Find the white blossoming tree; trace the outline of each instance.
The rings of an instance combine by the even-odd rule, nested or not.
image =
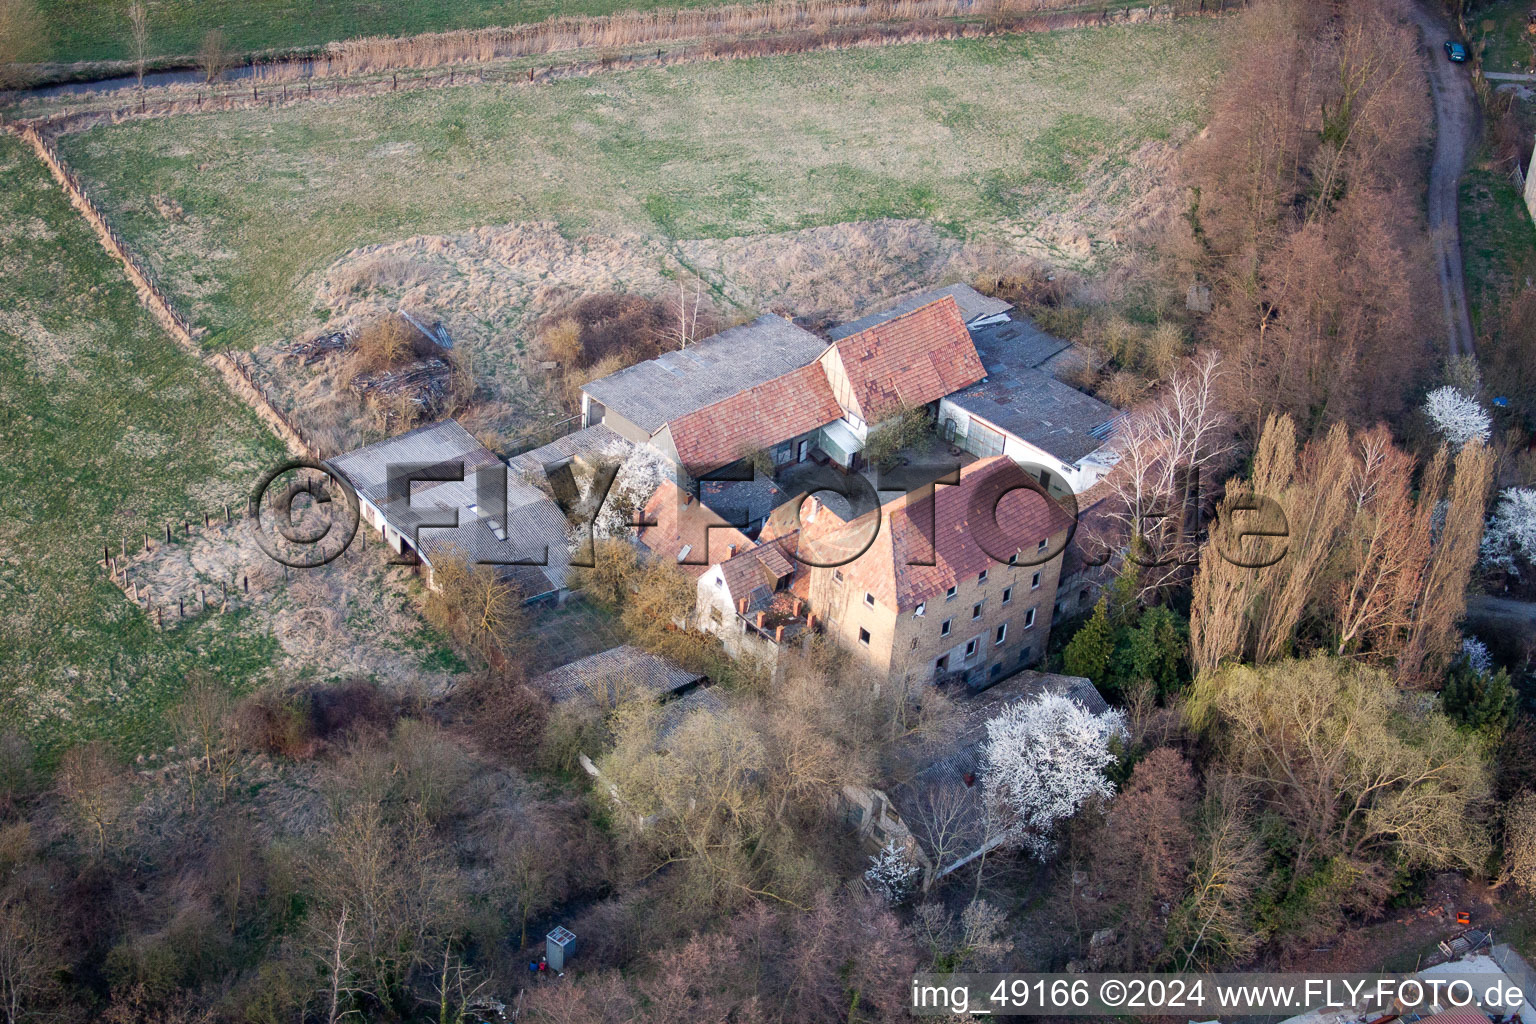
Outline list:
[[[1452,386],[1443,386],[1427,394],[1424,411],[1436,431],[1454,447],[1459,448],[1473,439],[1487,440],[1491,434],[1492,423],[1489,415],[1474,398]]]
[[[1485,564],[1518,576],[1522,565],[1536,564],[1536,488],[1506,488],[1501,493],[1494,511],[1485,528],[1482,543],[1482,554]]]
[[[988,737],[984,745],[985,793],[993,835],[1025,848],[1041,860],[1051,851],[1057,825],[1077,812],[1091,797],[1110,797],[1114,788],[1104,772],[1116,760],[1110,741],[1125,734],[1123,714],[1113,709],[1097,716],[1078,703],[1059,694],[1045,694],[1015,704],[987,724]]]
[[[871,865],[863,875],[872,892],[890,905],[894,906],[906,900],[915,890],[922,871],[921,867],[914,862],[906,846],[891,838],[880,851],[871,857]]]
[[[1491,654],[1486,645],[1478,638],[1469,636],[1462,639],[1461,652],[1469,667],[1475,672],[1481,675],[1491,674],[1493,670],[1493,662]]]

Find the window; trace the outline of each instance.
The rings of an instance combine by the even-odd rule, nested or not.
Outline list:
[[[940,635],[942,637],[946,637],[950,635],[951,631],[952,619],[947,619],[942,622]]]
[[[1004,589],[1002,596],[1002,603],[1005,605],[1010,603],[1012,599],[1012,586]]]
[[[870,632],[864,628],[859,628],[859,642],[867,646],[870,642],[871,636]]]
[[[833,576],[833,581],[836,583],[841,584],[844,578],[841,569],[835,569]]]
[[[1009,556],[1008,563],[1011,566],[1017,565],[1019,554],[1016,552]]]
[[[983,603],[976,603],[973,607],[971,616],[973,620],[981,617],[983,607]]]
[[[957,594],[957,586],[950,586],[946,592],[946,600],[953,599]]]
[[[1003,623],[997,627],[995,634],[994,645],[1000,645],[1005,642],[1007,633],[1007,623]]]
[[[864,595],[864,604],[872,608],[875,604],[875,600],[873,594],[867,591]]]
[[[1037,553],[1042,553],[1046,550],[1048,543],[1048,539],[1041,539],[1038,544],[1037,549]]]
[[[967,642],[965,649],[965,657],[968,659],[974,656],[976,652],[978,643],[977,639],[972,639]]]
[[[914,616],[919,617],[925,614],[926,606],[925,602],[919,602],[914,611]]]
[[[935,666],[935,670],[938,674],[946,671],[948,667],[949,656],[947,654],[937,659]]]
[[[1019,657],[1019,663],[1021,666],[1026,664],[1029,662],[1032,651],[1031,646],[1027,646],[1021,649]]]
[[[1033,573],[1031,581],[1031,590],[1038,589],[1041,582],[1041,573],[1037,571]]]
[[[1036,613],[1036,609],[1031,608],[1026,611],[1024,624],[1025,628],[1030,628],[1034,625]]]
[[[977,580],[978,584],[985,584],[988,576],[988,570],[983,569],[979,574]]]
[[[990,665],[989,674],[989,679],[995,680],[1000,676],[1003,668],[1002,663]]]

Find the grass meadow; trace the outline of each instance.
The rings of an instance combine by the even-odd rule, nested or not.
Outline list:
[[[257,419],[225,392],[217,377],[173,344],[140,307],[130,286],[32,153],[11,137],[0,137],[0,452],[0,669],[0,722],[30,737],[49,757],[77,739],[104,737],[126,752],[142,751],[167,739],[164,711],[179,695],[189,672],[204,668],[237,689],[246,685],[269,664],[269,642],[241,628],[238,615],[162,635],[107,579],[98,564],[104,546],[160,530],[169,519],[243,500],[261,470],[282,452]]]
[[[1170,23],[681,65],[567,80],[536,88],[484,85],[279,108],[190,115],[99,127],[61,139],[61,148],[116,223],[194,320],[211,331],[208,344],[247,347],[297,333],[316,323],[315,286],[327,268],[354,247],[493,224],[552,220],[565,233],[629,233],[664,241],[741,236],[887,217],[922,217],[963,238],[1017,242],[1068,212],[1117,206],[1135,198],[1130,163],[1146,142],[1180,140],[1200,125],[1220,63],[1223,20],[1189,19]]]

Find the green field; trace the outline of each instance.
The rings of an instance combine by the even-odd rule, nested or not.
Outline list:
[[[1480,328],[1488,316],[1528,278],[1536,272],[1536,231],[1522,197],[1507,174],[1476,164],[1466,172],[1460,185],[1460,203],[1462,243],[1468,298],[1475,328]]]
[[[277,444],[209,371],[174,345],[141,308],[126,280],[29,150],[10,137],[0,138],[0,448],[5,454],[0,479],[0,722],[33,738],[48,752],[79,738],[104,736],[130,752],[165,741],[164,709],[179,693],[190,668],[206,666],[233,687],[243,686],[269,662],[267,641],[241,634],[236,616],[163,634],[106,579],[98,564],[103,546],[159,529],[166,520],[243,499],[262,467],[281,454]]]
[[[360,36],[397,36],[424,32],[504,26],[540,21],[555,15],[605,15],[616,11],[700,6],[721,0],[147,0],[151,36],[150,51],[156,59],[194,56],[205,32],[216,27],[224,31],[231,47],[240,52],[297,49]],[[126,13],[131,0],[39,0],[38,7],[49,26],[44,60],[58,62],[124,60],[132,57]]]
[[[62,149],[118,225],[195,320],[213,331],[208,343],[245,346],[278,339],[313,324],[314,285],[327,267],[355,246],[510,222],[553,221],[567,234],[632,232],[651,239],[723,238],[885,217],[926,217],[961,237],[1018,242],[1052,218],[1119,209],[1142,187],[1126,171],[1138,149],[1151,140],[1179,140],[1198,127],[1220,65],[1223,22],[1203,19],[1150,25],[675,66],[562,81],[539,89],[486,85],[283,108],[185,116],[102,127],[61,139]]]
[[[1472,42],[1483,45],[1482,57],[1485,70],[1491,72],[1522,72],[1531,68],[1534,59],[1532,43],[1536,38],[1526,32],[1528,14],[1533,8],[1528,0],[1494,0],[1474,5],[1465,18]]]

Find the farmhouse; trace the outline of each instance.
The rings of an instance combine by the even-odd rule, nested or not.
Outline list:
[[[1115,464],[1107,443],[1120,413],[1059,378],[1085,360],[1076,347],[1011,316],[1011,305],[958,284],[909,296],[889,308],[829,330],[829,344],[781,317],[767,315],[689,347],[622,370],[583,387],[582,420],[587,427],[601,422],[632,441],[650,444],[694,481],[727,478],[734,484],[752,479],[752,466],[780,469],[810,460],[858,471],[871,428],[904,409],[925,408],[947,441],[978,456],[1007,455],[1027,467],[1053,495],[1086,491]],[[747,515],[726,517],[751,533],[776,506],[771,485],[752,495],[739,485],[728,489],[736,510]]]
[[[1037,661],[1046,652],[1059,573],[1072,519],[1067,512],[1037,489],[1019,466],[1007,458],[992,457],[962,468],[956,484],[932,484],[914,496],[899,498],[799,546],[799,557],[810,563],[809,606],[833,636],[872,669],[894,680],[958,681],[979,689]]]
[[[771,314],[677,352],[668,353],[584,386],[581,415],[585,425],[603,423],[627,438],[652,445],[694,481],[729,475],[733,482],[752,475],[722,471],[770,463],[774,470],[813,459],[850,471],[858,469],[870,426],[905,408],[926,407],[935,412],[939,398],[982,379],[983,369],[954,296],[945,294],[900,313],[875,318],[869,326],[829,343]],[[757,527],[773,506],[759,503],[749,509],[748,527]]]
[[[986,766],[984,752],[988,724],[1013,704],[1047,694],[1065,695],[1096,715],[1108,709],[1103,697],[1087,678],[1026,671],[967,701],[957,713],[957,721],[942,737],[910,739],[898,749],[891,774],[882,788],[846,785],[841,792],[841,802],[849,822],[874,850],[892,841],[906,848],[924,872],[923,888],[993,849],[1002,839],[989,827],[984,798]]]
[[[457,421],[449,419],[413,430],[329,460],[327,465],[347,480],[357,492],[362,521],[379,532],[390,548],[426,567],[429,587],[434,559],[457,557],[494,566],[499,576],[515,585],[526,601],[558,599],[564,595],[569,560],[567,518],[548,493],[510,475],[508,466],[476,440]]]

